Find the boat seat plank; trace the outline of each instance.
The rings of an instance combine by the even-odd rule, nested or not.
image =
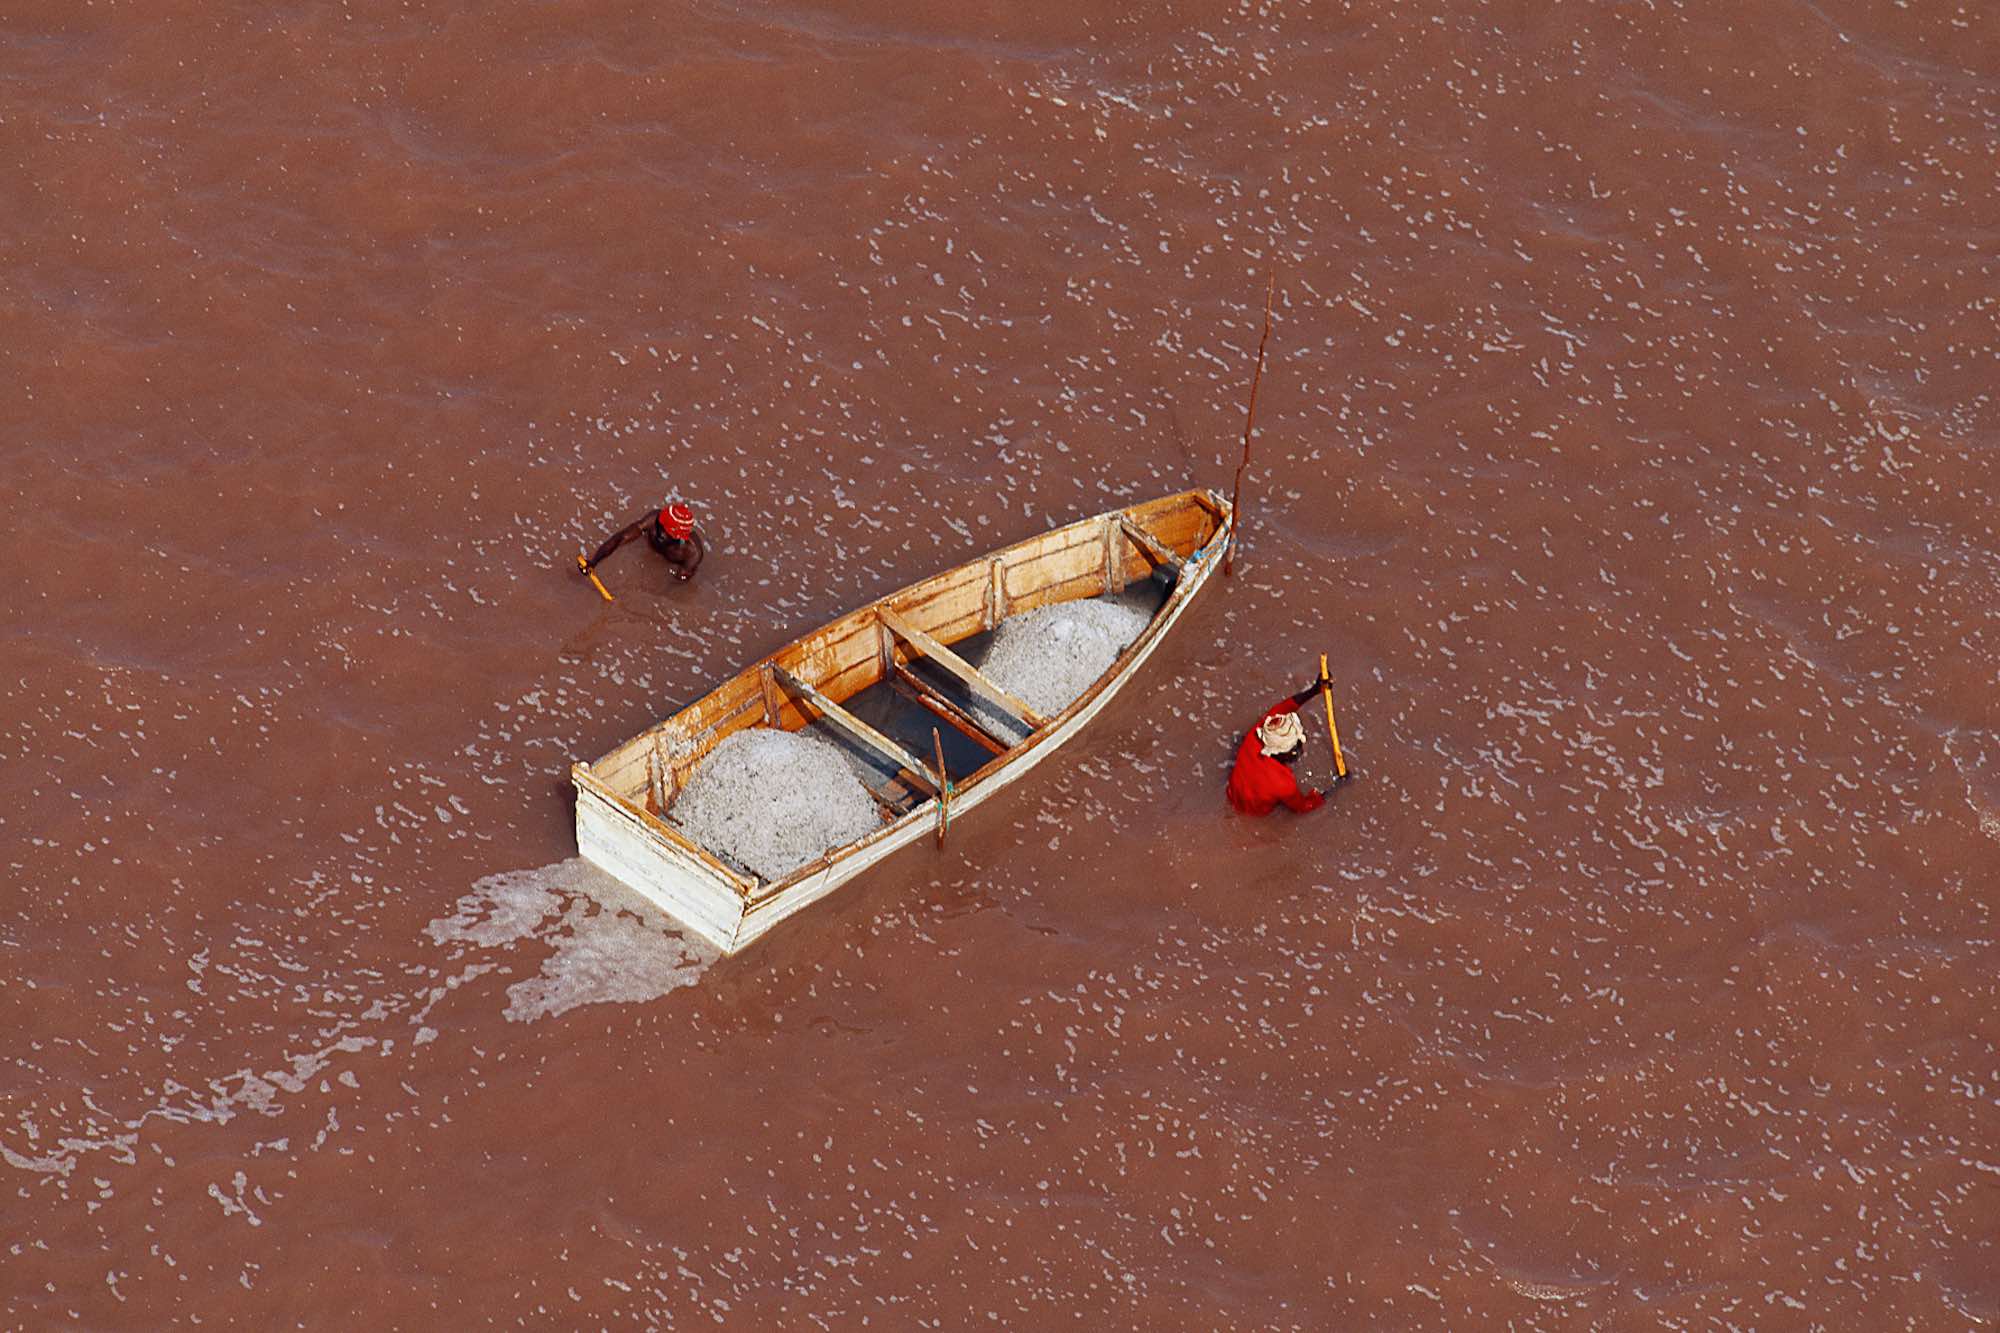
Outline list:
[[[885,607],[877,607],[877,613],[885,624],[899,637],[997,706],[1020,720],[1032,731],[1040,730],[1048,721],[1023,702],[994,682],[936,639],[911,625],[895,612]]]
[[[923,763],[901,746],[810,685],[783,668],[773,665],[772,676],[786,690],[810,703],[827,720],[861,744],[895,765],[898,770],[907,770],[934,793],[938,790],[936,779],[929,776]]]
[[[1170,567],[1177,573],[1183,570],[1185,563],[1184,559],[1167,548],[1150,534],[1127,518],[1120,516],[1118,524],[1126,536],[1146,555],[1156,564]]]
[[[948,723],[988,752],[995,755],[1004,754],[1009,747],[1005,741],[985,728],[978,719],[962,710],[902,664],[897,662],[893,667],[892,682],[926,709]]]

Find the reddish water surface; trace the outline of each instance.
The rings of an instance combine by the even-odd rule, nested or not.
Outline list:
[[[2000,853],[2000,408],[2000,34],[1973,3],[1254,3],[910,5],[14,3],[0,21],[0,457],[12,496],[0,746],[4,1320],[11,1325],[319,1327],[1954,1328],[2000,1323],[2000,955],[1993,906]],[[799,631],[940,567],[1133,497],[1230,481],[1268,274],[1279,290],[1239,565],[1084,735],[933,848],[914,848],[741,957],[717,962],[574,857],[566,774]],[[1307,678],[1329,652],[1358,781],[1311,817],[1244,821],[1222,803],[1223,764],[1243,726]],[[695,506],[713,550],[697,582],[675,587],[643,546],[608,561],[606,606],[567,562],[669,494]]]

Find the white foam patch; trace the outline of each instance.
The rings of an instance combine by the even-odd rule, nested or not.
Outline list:
[[[579,901],[563,917],[571,932],[556,939],[554,952],[543,963],[538,977],[509,986],[505,1018],[522,1023],[559,1015],[589,1003],[644,1003],[696,982],[715,956],[697,945],[632,916]]]
[[[759,727],[737,732],[719,743],[692,775],[669,811],[668,820],[703,846],[746,867],[768,881],[776,881],[827,852],[881,828],[879,808],[838,748],[815,736]]]
[[[506,872],[480,879],[471,892],[459,898],[452,916],[432,920],[425,929],[436,943],[462,942],[485,948],[496,948],[531,935],[546,917],[560,910],[563,901],[556,891],[556,876],[568,862],[540,869]]]
[[[460,943],[483,949],[500,949],[525,940],[543,940],[554,946],[534,977],[509,986],[506,1019],[527,1023],[592,1003],[644,1003],[696,982],[719,955],[705,944],[681,934],[671,920],[615,880],[578,857],[538,869],[505,872],[481,879],[456,905],[453,914],[430,922],[428,932],[437,943]]]

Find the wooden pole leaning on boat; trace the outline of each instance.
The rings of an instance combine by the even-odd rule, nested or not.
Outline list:
[[[616,599],[610,594],[589,564],[585,556],[580,551],[575,558],[579,568],[590,580],[605,602],[609,603]]]
[[[939,816],[936,834],[937,846],[943,848],[949,822],[950,782],[944,761],[939,730],[933,727],[933,736],[939,796]]]
[[[1255,409],[1272,319],[1271,311],[1275,290],[1275,270],[1268,281],[1263,330],[1259,345],[1246,417],[1242,458],[1236,473],[1231,502],[1232,534],[1224,557],[1223,570],[1224,576],[1233,576],[1233,554],[1242,529],[1242,512],[1240,506],[1241,482],[1249,461]]]
[[[1322,690],[1331,743],[1336,765],[1336,780],[1346,779],[1347,772],[1338,736],[1328,674],[1327,655],[1322,653],[1320,664]]]

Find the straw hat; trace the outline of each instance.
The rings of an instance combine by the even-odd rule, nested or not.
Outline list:
[[[1270,716],[1258,725],[1256,732],[1262,753],[1273,757],[1287,753],[1303,744],[1304,736],[1303,727],[1297,712],[1288,711]]]

